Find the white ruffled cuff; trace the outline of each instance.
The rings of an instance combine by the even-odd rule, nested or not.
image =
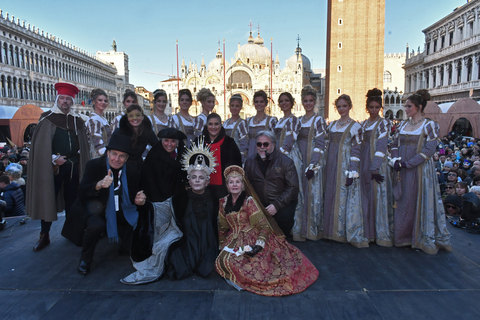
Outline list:
[[[356,171],[350,171],[346,170],[345,173],[346,177],[349,178],[359,178],[359,173]]]
[[[290,153],[283,148],[284,147],[280,147],[280,151],[284,154],[287,155]]]
[[[54,162],[62,156],[58,155],[52,154],[52,164],[55,165],[57,164]]]
[[[392,167],[394,167],[395,162],[397,161],[401,161],[401,157],[396,157],[394,158],[389,158],[389,165]]]
[[[256,245],[261,246],[263,249],[265,246],[265,241],[260,239],[256,240],[255,246]]]

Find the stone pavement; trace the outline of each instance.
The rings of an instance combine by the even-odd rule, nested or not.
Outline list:
[[[65,218],[61,217],[53,225],[51,233],[51,246],[36,254],[31,250],[38,237],[40,226],[39,221],[29,221],[24,225],[19,225],[20,218],[9,218],[7,229],[0,232],[0,319],[190,319],[416,319],[480,319],[480,235],[473,234],[451,227],[454,253],[441,252],[434,257],[408,248],[385,248],[374,245],[366,249],[358,249],[349,245],[326,241],[295,243],[311,260],[321,273],[317,282],[301,294],[285,297],[265,297],[246,292],[238,292],[229,286],[215,273],[207,279],[195,277],[180,281],[161,280],[154,283],[140,286],[125,286],[118,280],[133,271],[128,256],[118,256],[116,247],[103,240],[99,243],[91,273],[87,276],[78,275],[76,269],[81,249],[59,235]]]

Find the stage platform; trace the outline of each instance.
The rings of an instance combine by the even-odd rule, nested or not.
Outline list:
[[[125,256],[119,256],[117,247],[102,239],[97,248],[91,274],[83,276],[76,271],[81,249],[59,235],[65,218],[61,217],[52,225],[50,246],[38,253],[33,252],[32,248],[39,235],[40,221],[29,221],[22,225],[19,218],[10,218],[6,229],[0,232],[0,319],[189,319],[365,319],[480,319],[480,234],[468,234],[463,230],[449,226],[454,250],[451,254],[443,251],[434,257],[418,251],[407,248],[385,248],[373,245],[369,248],[358,249],[348,245],[323,240],[295,243],[311,260],[320,272],[319,279],[303,293],[286,297],[265,297],[246,292],[238,292],[228,285],[215,273],[206,279],[195,277],[180,281],[161,280],[151,284],[136,286],[122,285],[119,280],[133,271],[129,258]]]

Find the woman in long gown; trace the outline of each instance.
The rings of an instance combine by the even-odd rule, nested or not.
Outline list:
[[[257,112],[255,116],[250,117],[247,119],[248,141],[248,145],[247,158],[256,155],[256,140],[255,138],[257,133],[264,130],[274,131],[275,126],[278,121],[276,117],[267,115],[265,112],[266,107],[268,103],[268,98],[266,93],[262,90],[255,92],[254,97],[254,105]]]
[[[349,117],[349,112],[352,107],[351,97],[343,93],[335,101],[336,110],[340,115],[340,119],[329,124],[327,128],[328,138],[328,145],[325,170],[325,186],[324,201],[323,224],[323,238],[341,242],[347,242],[356,247],[368,247],[368,241],[364,233],[360,188],[359,178],[361,139],[361,125]]]
[[[153,129],[156,135],[162,130],[171,127],[171,121],[169,116],[165,112],[166,107],[168,103],[168,99],[167,94],[164,90],[160,89],[154,90],[154,112],[147,118],[150,120]]]
[[[179,131],[173,128],[166,128],[159,132],[158,136],[160,140],[149,152],[143,164],[140,184],[148,200],[152,205],[154,213],[153,224],[153,238],[152,255],[143,261],[132,261],[136,271],[119,281],[125,284],[136,285],[152,282],[158,280],[162,275],[164,271],[165,259],[170,245],[181,238],[182,234],[175,221],[175,217],[172,210],[172,197],[180,192],[185,180],[184,174],[182,173],[180,160],[183,148],[183,142],[185,135]]]
[[[279,150],[293,160],[299,181],[299,193],[294,215],[298,220],[303,214],[304,209],[303,196],[304,195],[302,181],[303,172],[302,167],[302,160],[300,152],[296,143],[297,137],[299,130],[300,123],[297,118],[293,115],[292,111],[295,101],[292,95],[288,92],[282,92],[278,99],[278,104],[284,115],[283,117],[279,119],[275,126],[274,131]],[[294,241],[304,240],[299,235],[296,228],[294,226],[292,233]]]
[[[302,104],[305,110],[305,114],[299,118],[299,127],[297,135],[297,144],[301,155],[302,163],[301,172],[299,175],[302,188],[303,206],[303,210],[299,216],[295,215],[295,223],[292,231],[293,239],[297,241],[312,240],[318,240],[321,236],[323,204],[323,186],[325,159],[324,158],[325,145],[326,125],[322,116],[315,114],[314,110],[317,94],[316,90],[310,86],[306,86],[301,90]]]
[[[104,116],[104,112],[108,105],[108,97],[105,91],[101,89],[93,89],[90,96],[92,101],[94,111],[86,122],[87,131],[89,136],[91,151],[91,158],[96,158],[101,156],[105,153],[108,142],[112,133],[112,130],[109,121]]]
[[[242,158],[242,163],[244,163],[246,159],[248,148],[248,135],[246,121],[240,117],[240,112],[243,106],[243,100],[241,94],[235,94],[230,98],[229,105],[229,109],[231,114],[230,118],[224,121],[223,126],[227,135],[234,139],[240,151]]]
[[[389,121],[381,117],[379,113],[382,108],[382,91],[376,88],[367,92],[366,109],[370,117],[361,123],[363,136],[363,140],[360,161],[361,165],[360,178],[365,235],[370,242],[376,241],[377,245],[392,247],[393,227],[393,214],[390,172],[387,156],[387,148],[390,130],[391,129]]]
[[[182,157],[183,168],[188,174],[187,178],[190,188],[185,194],[173,198],[173,206],[177,223],[183,233],[183,237],[172,245],[167,261],[167,274],[170,279],[182,279],[195,274],[203,277],[208,277],[214,269],[215,259],[218,253],[217,229],[215,216],[218,212],[218,200],[213,198],[208,186],[210,179],[210,175],[214,170],[216,163],[215,159],[209,149],[201,144],[197,145],[193,144]]]
[[[271,296],[281,296],[299,293],[315,282],[318,277],[318,270],[299,249],[288,243],[276,224],[270,224],[258,203],[252,196],[248,196],[244,189],[245,174],[242,168],[238,166],[231,166],[225,170],[225,174],[229,195],[220,200],[218,218],[219,240],[219,247],[221,251],[216,260],[215,265],[217,272],[231,284],[238,289],[243,289],[260,295]]]
[[[397,174],[394,178],[394,194],[396,201],[396,207],[394,213],[394,246],[410,246],[421,250],[428,254],[436,254],[440,248],[451,251],[450,236],[446,228],[445,212],[442,203],[439,185],[432,158],[438,143],[438,125],[434,121],[424,118],[423,111],[430,97],[427,90],[419,90],[408,98],[405,104],[405,111],[409,119],[401,123],[392,146],[392,161]]]
[[[179,107],[180,109],[178,113],[174,114],[171,118],[172,121],[171,126],[179,130],[184,133],[188,137],[185,141],[186,148],[190,146],[195,137],[194,130],[195,119],[189,114],[189,110],[192,104],[192,95],[189,89],[181,89],[179,92]]]
[[[197,101],[200,101],[202,109],[201,113],[197,115],[195,119],[194,130],[194,135],[197,137],[202,134],[204,128],[207,123],[207,116],[211,113],[215,106],[215,97],[213,93],[207,88],[201,88],[197,94]]]

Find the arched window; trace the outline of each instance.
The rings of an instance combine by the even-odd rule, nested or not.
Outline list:
[[[28,82],[28,99],[33,100],[34,100],[33,95],[33,87],[32,82],[30,79]]]
[[[383,79],[384,83],[391,83],[392,81],[392,74],[387,70],[385,70],[383,75]]]
[[[0,78],[0,95],[1,97],[5,97],[6,95],[6,84],[5,77],[3,74]]]
[[[2,50],[1,51],[2,61],[4,64],[8,64],[8,44],[5,42],[3,42]]]
[[[7,97],[11,97],[13,96],[12,91],[12,80],[10,76],[8,76],[7,79]]]
[[[14,50],[12,45],[10,45],[9,50],[9,63],[14,66],[15,65],[14,54]]]
[[[466,61],[467,73],[467,81],[471,81],[472,79],[472,58],[468,58],[467,63]]]
[[[19,67],[21,66],[20,62],[20,58],[19,49],[18,47],[15,47],[15,66]]]
[[[17,91],[18,87],[17,86],[17,78],[15,77],[14,76],[12,84],[13,98],[17,98],[18,97],[17,95]]]
[[[37,90],[37,83],[35,80],[33,83],[33,99],[31,100],[40,100],[38,99]]]
[[[24,50],[23,47],[20,51],[20,66],[21,68],[25,68],[25,57]]]
[[[45,84],[42,84],[42,101],[47,101],[46,95]]]

